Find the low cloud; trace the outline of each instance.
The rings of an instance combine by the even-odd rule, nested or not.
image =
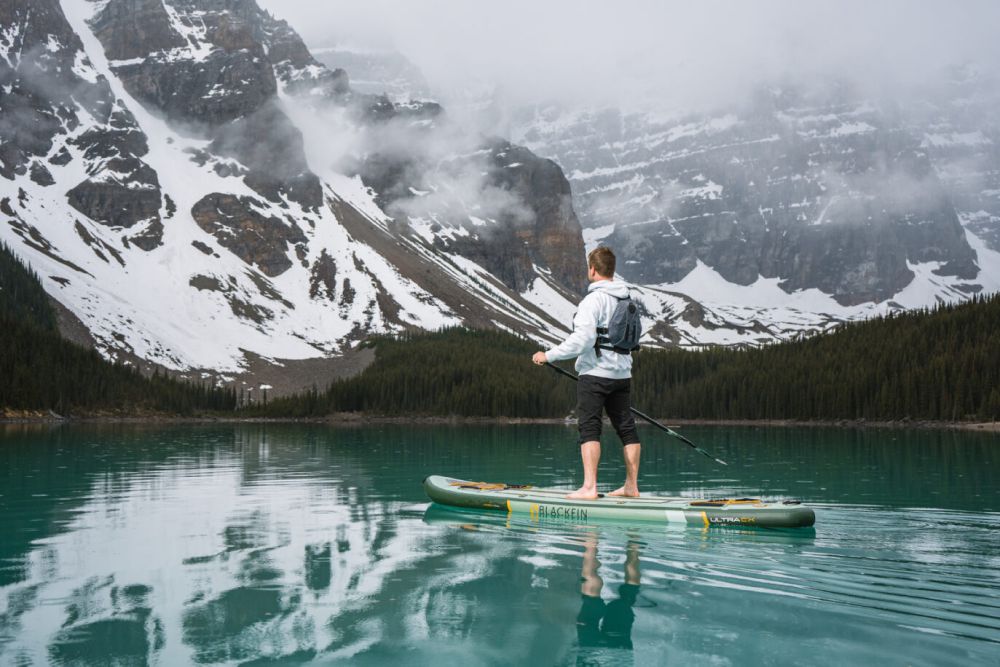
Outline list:
[[[1000,3],[984,0],[911,2],[907,0],[802,2],[798,0],[763,0],[750,3],[715,0],[693,3],[634,0],[612,3],[595,0],[510,0],[501,5],[444,0],[401,3],[390,0],[351,1],[261,0],[261,4],[292,24],[311,46],[330,45],[398,50],[415,62],[444,95],[462,95],[469,87],[489,83],[511,104],[557,102],[693,109],[742,101],[753,85],[776,80],[808,80],[817,76],[840,76],[879,90],[918,81],[945,66],[970,60],[995,71],[1000,60],[1000,43],[995,34],[1000,21]]]

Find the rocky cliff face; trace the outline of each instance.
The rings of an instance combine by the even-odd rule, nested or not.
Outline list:
[[[905,119],[910,133],[921,138],[921,148],[926,151],[940,180],[947,189],[951,201],[963,225],[972,235],[972,242],[981,241],[985,248],[1000,252],[1000,127],[996,119],[996,110],[1000,105],[1000,80],[996,75],[985,72],[974,66],[967,64],[951,68],[943,80],[929,81],[919,95],[920,103],[909,108]]]
[[[528,291],[538,274],[535,267],[543,267],[560,286],[578,295],[585,287],[584,249],[580,226],[575,214],[568,181],[555,163],[501,139],[484,139],[464,149],[441,154],[410,149],[416,142],[406,142],[406,151],[383,151],[364,154],[355,167],[363,182],[377,191],[379,203],[399,222],[406,225],[444,251],[457,253],[485,267],[515,292]],[[435,143],[434,129],[410,127],[402,132],[424,134],[418,139]]]
[[[933,149],[906,119],[905,110],[869,102],[846,85],[837,83],[826,86],[766,88],[746,107],[719,114],[660,119],[644,114],[626,115],[614,110],[565,116],[555,110],[537,111],[523,117],[518,135],[533,149],[553,153],[569,172],[585,226],[605,229],[594,234],[623,250],[629,261],[622,267],[623,276],[641,283],[678,283],[702,262],[734,285],[749,285],[761,279],[778,279],[785,292],[817,288],[846,305],[891,299],[914,280],[913,264],[933,264],[935,276],[973,285],[980,270],[953,201],[954,190],[935,169]]]

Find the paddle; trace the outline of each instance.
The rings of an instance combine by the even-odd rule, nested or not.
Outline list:
[[[725,465],[729,465],[724,461],[715,457],[705,450],[697,446],[687,438],[677,433],[668,427],[660,423],[644,413],[634,408],[630,407],[630,411],[637,416],[683,442],[700,453],[720,464]],[[549,362],[544,364],[559,373],[568,377],[576,381],[580,380],[577,376]]]

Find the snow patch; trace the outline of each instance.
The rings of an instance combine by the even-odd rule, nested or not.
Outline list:
[[[616,225],[614,223],[598,227],[586,228],[582,230],[585,247],[588,252],[599,245],[602,241],[614,232]]]
[[[685,189],[681,191],[677,194],[677,198],[690,198],[695,199],[718,200],[721,196],[723,190],[723,186],[710,180],[705,185],[697,187]]]
[[[562,295],[540,274],[532,283],[530,288],[522,293],[523,297],[563,324],[564,328],[571,329],[573,319],[577,306]]]
[[[817,289],[799,290],[790,294],[780,287],[781,279],[759,277],[754,283],[745,286],[729,282],[714,269],[698,260],[695,268],[678,283],[660,285],[661,288],[683,293],[702,303],[711,304],[736,304],[761,308],[791,308],[812,312],[845,315],[850,315],[849,310],[840,305],[829,295]]]
[[[84,51],[81,50],[76,52],[72,70],[79,78],[92,84],[96,84],[99,79],[98,73],[91,64]]]
[[[974,131],[976,132],[939,134],[930,133],[926,134],[922,143],[923,147],[936,147],[934,148],[961,146],[973,146],[988,145],[993,142],[980,131]]]

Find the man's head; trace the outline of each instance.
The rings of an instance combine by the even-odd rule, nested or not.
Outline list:
[[[592,250],[588,255],[588,278],[590,282],[613,279],[616,265],[616,259],[614,254],[610,248],[604,246],[600,246]]]

